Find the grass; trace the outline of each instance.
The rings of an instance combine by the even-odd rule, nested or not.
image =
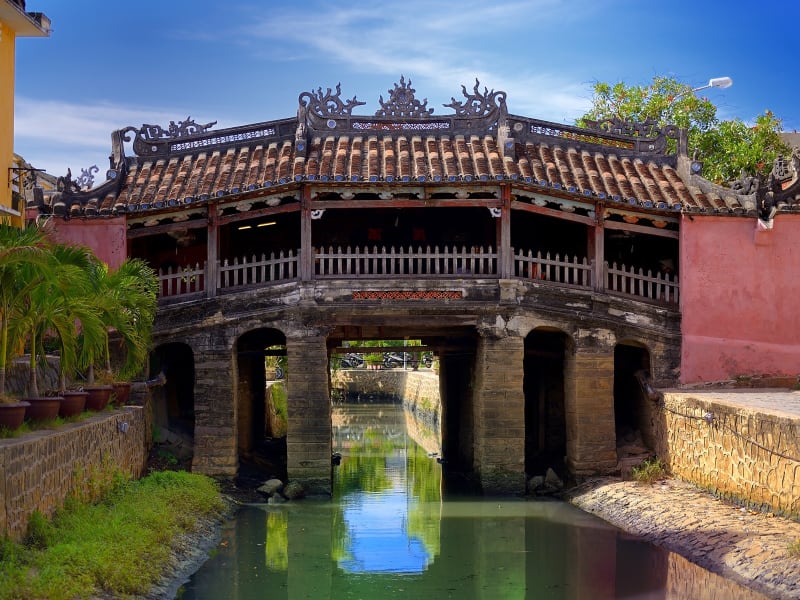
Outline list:
[[[659,457],[653,457],[646,460],[638,466],[632,469],[632,475],[634,480],[641,483],[650,484],[665,478],[669,475],[667,467]]]
[[[219,516],[224,507],[216,482],[207,477],[182,471],[157,472],[137,481],[126,481],[117,474],[104,472],[85,474],[87,481],[98,481],[91,490],[69,500],[50,522],[37,512],[31,517],[26,537],[18,544],[6,539],[0,540],[0,600],[23,598],[52,600],[106,596],[121,598],[144,595],[161,575],[160,568],[168,568],[172,544],[180,534],[193,531],[201,517]],[[97,503],[86,499],[102,493],[103,499]]]
[[[800,539],[799,539],[789,546],[789,553],[792,557],[796,558],[800,558]]]

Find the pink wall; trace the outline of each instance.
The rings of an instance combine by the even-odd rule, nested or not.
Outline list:
[[[758,230],[756,217],[684,216],[681,223],[680,253],[682,333],[681,381],[685,383],[721,380],[750,375],[797,375],[800,371],[800,243],[800,215],[777,215],[772,230]]]
[[[87,246],[92,249],[97,257],[108,265],[112,269],[117,268],[127,257],[126,234],[126,222],[124,217],[64,220],[60,218],[52,217],[48,221],[47,230],[56,241],[63,243],[69,243]]]

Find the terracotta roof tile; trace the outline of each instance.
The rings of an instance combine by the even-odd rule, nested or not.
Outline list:
[[[242,147],[236,161],[233,176],[230,185],[231,192],[236,193],[242,190],[244,182],[244,177],[250,158],[250,151],[249,147]]]
[[[200,198],[209,197],[214,193],[214,183],[219,165],[221,161],[221,157],[220,152],[216,151],[212,153],[212,154],[196,192]],[[191,194],[191,191],[187,190],[188,194]]]
[[[307,139],[307,148],[295,143],[294,134],[268,135],[252,140],[238,138],[229,145],[187,146],[172,155],[149,158],[135,157],[127,159],[128,169],[117,196],[105,192],[92,198],[91,206],[103,211],[155,209],[191,199],[203,200],[291,182],[326,181],[403,184],[421,182],[446,185],[456,181],[477,184],[494,181],[516,181],[515,185],[531,185],[559,190],[558,195],[573,193],[579,196],[635,203],[638,208],[659,210],[681,208],[728,212],[744,211],[737,195],[690,188],[668,161],[645,156],[639,158],[628,148],[600,148],[583,144],[579,138],[536,137],[505,138],[511,143],[504,147],[500,145],[495,132],[472,134],[409,129],[404,130],[327,132],[320,131]]]
[[[441,181],[445,176],[442,159],[438,150],[438,145],[436,139],[431,136],[426,138],[424,146],[424,151],[428,158],[428,170],[433,181]]]

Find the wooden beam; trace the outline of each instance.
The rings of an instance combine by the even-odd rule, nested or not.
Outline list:
[[[274,207],[270,207],[247,211],[235,214],[219,216],[217,220],[218,224],[222,226],[246,220],[249,220],[261,217],[266,217],[279,214],[297,212],[301,210],[300,203],[289,203]]]
[[[518,201],[511,201],[511,210],[519,210],[548,216],[563,220],[575,222],[590,226],[595,226],[595,220],[593,217],[571,213],[545,207],[541,207],[536,205]]]
[[[657,228],[652,226],[645,226],[623,222],[605,220],[604,225],[605,229],[612,230],[620,230],[633,232],[647,235],[663,237],[675,239],[679,239],[679,232],[677,231]]]
[[[385,200],[376,199],[344,200],[313,200],[309,203],[312,209],[372,209],[421,208],[431,207],[444,208],[471,207],[502,207],[503,199],[412,199],[406,198]]]
[[[200,219],[195,219],[187,221],[177,222],[131,229],[127,229],[127,238],[130,239],[145,237],[175,231],[205,228],[208,226],[208,219],[204,217]]]

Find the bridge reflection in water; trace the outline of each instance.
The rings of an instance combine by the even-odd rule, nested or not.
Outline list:
[[[418,430],[419,423],[407,428],[403,408],[391,405],[342,405],[334,409],[334,448],[342,454],[341,464],[335,467],[333,501],[309,499],[280,505],[254,505],[243,507],[223,531],[223,540],[213,557],[193,576],[182,592],[181,599],[206,598],[454,598],[651,599],[717,598],[757,600],[761,596],[702,569],[670,553],[628,536],[598,519],[563,502],[451,495],[442,484],[442,467],[431,444],[431,432],[425,435],[426,449],[417,444],[409,432]]]

